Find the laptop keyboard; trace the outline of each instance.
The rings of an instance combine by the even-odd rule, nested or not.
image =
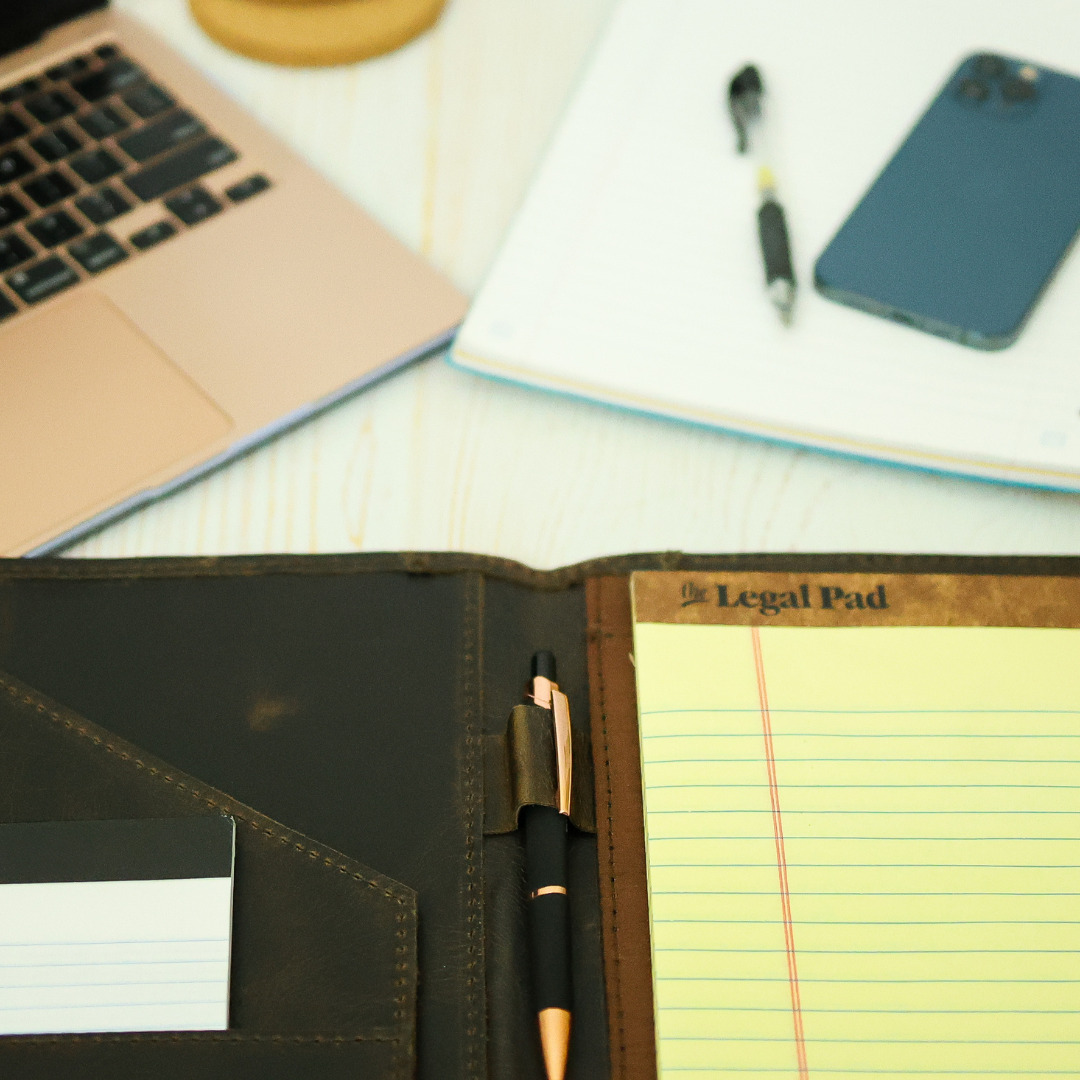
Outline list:
[[[116,46],[108,44],[49,68],[39,75],[0,89],[0,276],[0,320],[162,243],[270,187],[269,179],[256,172],[216,195],[197,182],[239,158],[239,154]],[[125,228],[125,215],[146,204],[155,204],[161,217],[148,223],[142,213],[138,229]]]

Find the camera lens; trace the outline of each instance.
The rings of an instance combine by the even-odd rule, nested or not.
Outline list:
[[[973,63],[973,69],[976,75],[989,79],[998,78],[1004,75],[1007,69],[1005,61],[999,56],[991,54],[984,54],[976,57]]]
[[[1020,78],[1013,78],[1005,82],[1002,87],[1002,96],[1004,101],[1009,104],[1018,104],[1031,101],[1036,97],[1036,88],[1030,81]]]
[[[957,91],[961,99],[971,103],[980,103],[986,101],[990,92],[988,84],[981,79],[965,78],[960,81]]]

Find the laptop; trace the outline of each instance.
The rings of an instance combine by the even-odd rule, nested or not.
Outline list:
[[[447,345],[467,306],[463,296],[134,20],[96,0],[4,0],[0,28],[0,555],[48,553],[241,454],[398,368]]]

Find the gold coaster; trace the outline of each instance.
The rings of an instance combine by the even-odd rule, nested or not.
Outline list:
[[[229,49],[256,59],[291,66],[327,66],[351,63],[395,50],[428,28],[437,20],[446,0],[189,0],[193,15],[208,35]]]

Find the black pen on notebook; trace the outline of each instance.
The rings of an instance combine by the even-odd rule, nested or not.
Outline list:
[[[754,65],[748,65],[733,77],[728,87],[728,107],[737,134],[737,149],[740,154],[751,153],[757,160],[757,186],[761,200],[758,212],[758,232],[764,265],[767,293],[785,326],[791,325],[797,288],[784,212],[777,198],[776,178],[769,160],[767,110],[763,108],[764,86],[760,73]]]
[[[568,1054],[571,1022],[572,994],[570,966],[569,909],[567,862],[568,825],[571,803],[572,750],[568,697],[558,689],[554,655],[545,651],[533,655],[530,695],[535,704],[551,712],[554,737],[558,808],[534,805],[522,808],[526,855],[526,880],[531,972],[535,1007],[537,1011],[541,1044],[548,1080],[563,1080]]]

